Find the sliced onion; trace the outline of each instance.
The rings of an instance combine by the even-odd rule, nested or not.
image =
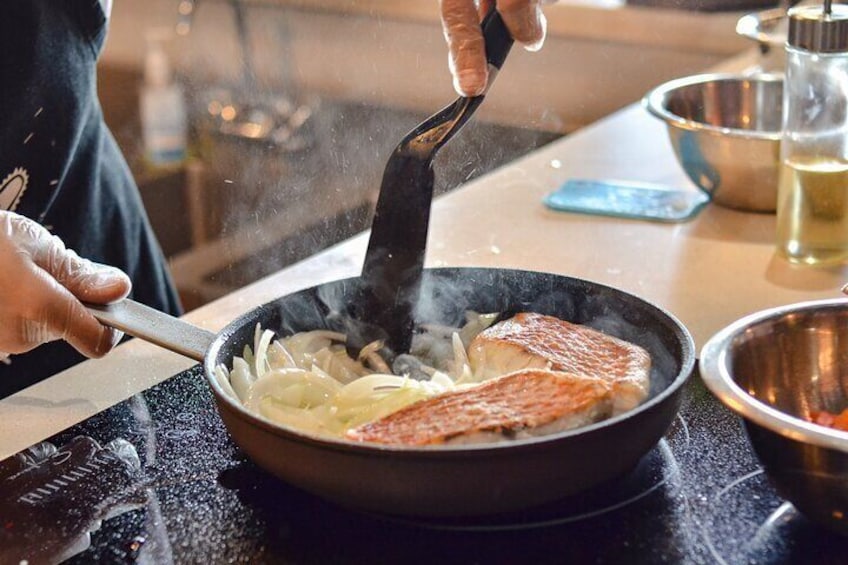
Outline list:
[[[377,340],[363,346],[358,355],[358,361],[362,362],[363,360],[367,361],[368,365],[373,368],[376,372],[381,373],[391,374],[391,369],[386,362],[378,352],[383,348],[384,344],[383,340]]]
[[[272,369],[283,368],[292,368],[297,367],[291,354],[279,340],[276,340],[269,345],[267,354],[269,367]]]
[[[233,364],[233,368],[230,374],[230,382],[235,393],[242,402],[246,401],[248,397],[249,391],[255,379],[251,372],[250,367],[245,359],[235,357]]]
[[[295,363],[299,366],[303,366],[309,363],[309,358],[316,352],[324,348],[328,347],[334,342],[346,342],[346,336],[340,333],[323,330],[314,330],[316,331],[302,332],[286,338],[282,342],[285,347],[291,354]]]
[[[328,416],[328,410],[323,408],[311,409],[300,409],[288,407],[269,397],[262,401],[258,409],[258,413],[273,422],[288,426],[302,433],[339,435],[341,431],[334,419]]]
[[[456,382],[468,382],[472,377],[472,373],[469,360],[466,351],[459,334],[455,332],[452,336],[452,342],[454,358],[452,376]]]
[[[214,375],[216,380],[221,387],[224,393],[236,400],[241,400],[235,392],[230,382],[230,376],[229,371],[225,365],[220,364],[215,367]]]
[[[257,324],[257,337],[255,347],[255,366],[254,374],[258,377],[262,377],[270,367],[267,358],[267,354],[270,343],[274,336],[273,332],[269,330],[266,330],[259,335],[259,327]]]
[[[464,386],[473,381],[465,344],[496,319],[496,315],[470,313],[462,330],[433,325],[414,337],[411,353],[422,362],[421,369],[430,379],[417,380],[391,374],[389,366],[378,352],[384,344],[377,340],[362,348],[357,359],[350,358],[344,345],[345,334],[324,330],[303,332],[275,341],[272,333],[257,326],[252,347],[246,345],[243,357],[234,358],[232,370],[221,367],[214,372],[225,392],[241,400],[248,409],[270,420],[309,433],[341,435],[350,427],[380,418],[420,400]]]
[[[466,349],[475,337],[490,326],[497,320],[499,313],[485,313],[481,314],[473,311],[469,311],[465,313],[466,323],[459,331],[460,337]]]
[[[249,409],[258,410],[266,397],[274,398],[282,404],[295,408],[308,408],[323,405],[331,401],[337,394],[341,387],[339,383],[330,377],[301,369],[278,369],[268,372],[262,377],[254,382],[249,391],[247,398],[244,402]]]

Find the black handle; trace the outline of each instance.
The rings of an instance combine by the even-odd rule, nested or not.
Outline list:
[[[481,24],[486,50],[487,62],[500,70],[513,44],[513,40],[500,15],[494,6],[484,18]]]
[[[348,334],[348,345],[382,339],[395,354],[409,351],[414,325],[414,311],[419,295],[425,253],[434,180],[432,161],[438,151],[467,121],[484,99],[484,94],[470,98],[461,97],[452,104],[424,121],[404,138],[392,154],[385,168],[362,272],[362,287],[357,298],[351,305],[350,315],[360,323],[355,325],[356,335]],[[500,15],[493,7],[481,22],[486,47],[487,61],[490,66],[489,84],[504,63],[513,41]]]

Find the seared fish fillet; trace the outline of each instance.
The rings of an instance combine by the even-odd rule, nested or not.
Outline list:
[[[413,404],[373,422],[366,423],[347,432],[347,438],[357,441],[416,446],[449,443],[480,443],[551,433],[586,425],[609,417],[612,407],[609,385],[600,379],[544,370],[524,370],[499,377],[462,390],[448,392]]]
[[[483,380],[527,368],[541,368],[600,378],[611,384],[613,398],[613,415],[628,411],[642,402],[649,394],[651,358],[643,348],[582,325],[575,324],[550,316],[533,313],[520,313],[485,330],[473,340],[468,349],[469,362],[477,379]]]

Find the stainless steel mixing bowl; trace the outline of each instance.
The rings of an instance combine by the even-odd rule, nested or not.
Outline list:
[[[848,407],[848,299],[834,299],[802,303],[766,310],[741,319],[722,330],[710,339],[701,351],[700,370],[705,384],[724,404],[741,416],[752,447],[778,492],[809,518],[837,532],[848,535],[848,433],[810,423],[811,411],[824,410],[837,413]]]
[[[703,74],[673,80],[656,87],[644,97],[643,104],[651,113],[665,122],[670,139],[678,160],[691,180],[711,197],[716,204],[745,211],[774,212],[776,208],[779,164],[779,148],[781,135],[783,78],[779,75]]]

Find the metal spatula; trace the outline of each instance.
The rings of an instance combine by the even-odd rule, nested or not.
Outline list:
[[[434,180],[432,162],[439,149],[465,124],[483,100],[485,94],[470,98],[460,98],[413,129],[400,143],[390,157],[385,169],[362,273],[363,291],[354,316],[360,321],[381,329],[388,348],[397,354],[408,351],[413,333],[413,310],[418,297],[425,252]],[[489,72],[489,86],[502,65],[513,43],[512,39],[497,11],[492,9],[482,22]]]

